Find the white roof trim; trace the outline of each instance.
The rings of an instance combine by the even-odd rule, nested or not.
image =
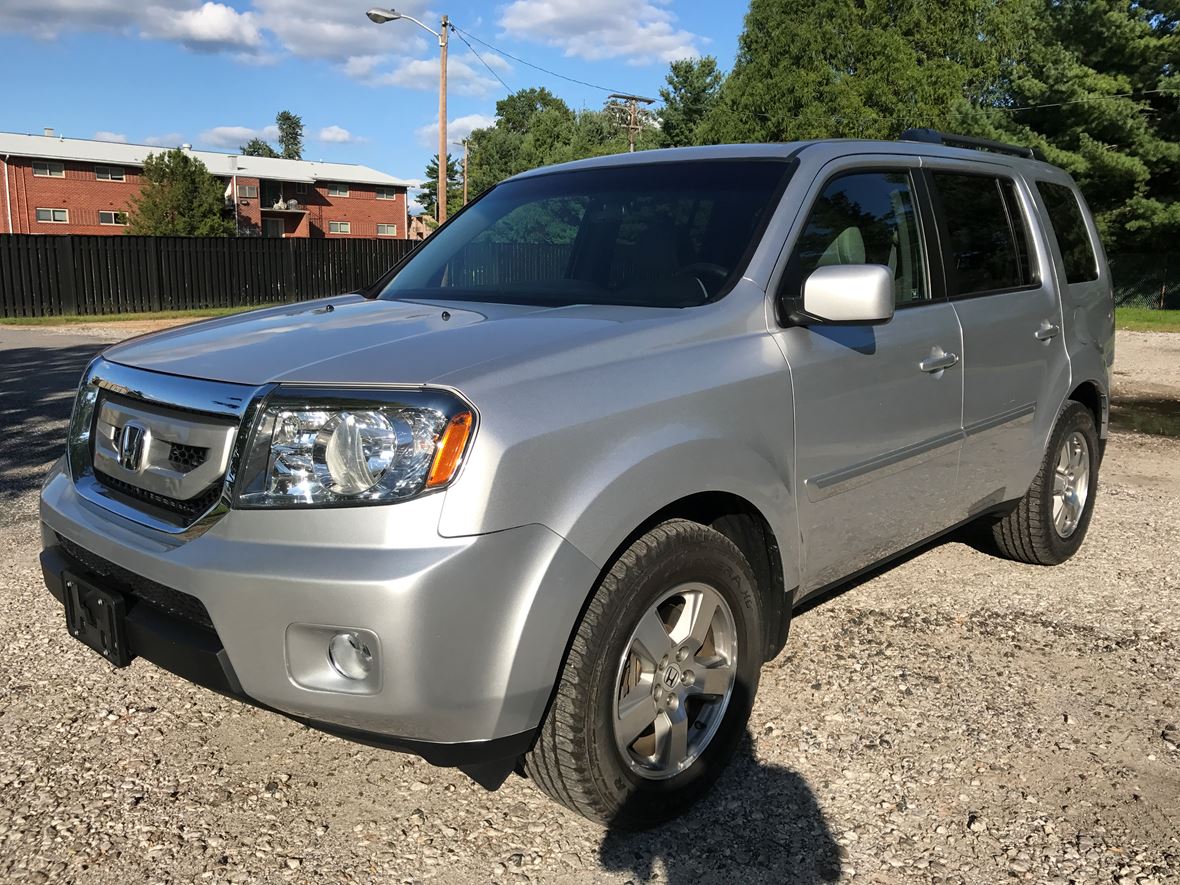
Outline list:
[[[282,181],[313,183],[332,181],[411,188],[415,182],[398,178],[363,165],[258,157],[189,149],[187,153],[202,161],[211,173],[220,177],[240,176]],[[22,156],[31,158],[141,167],[148,155],[170,149],[165,147],[0,132],[0,155]]]

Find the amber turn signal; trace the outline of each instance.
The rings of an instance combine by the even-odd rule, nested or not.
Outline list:
[[[433,462],[426,481],[426,487],[431,488],[444,485],[452,479],[459,465],[460,460],[471,432],[473,423],[473,415],[469,412],[461,412],[452,418],[443,432],[438,442]]]

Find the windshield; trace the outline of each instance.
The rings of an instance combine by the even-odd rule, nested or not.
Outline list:
[[[547,174],[506,182],[478,200],[426,241],[380,293],[382,299],[422,299],[517,303],[536,305],[611,304],[656,307],[684,307],[702,304],[724,293],[739,276],[790,166],[780,160],[724,160],[634,165]]]

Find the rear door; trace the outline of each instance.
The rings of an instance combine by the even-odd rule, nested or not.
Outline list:
[[[805,219],[789,254],[780,289],[782,299],[798,299],[805,278],[817,267],[836,264],[882,264],[892,268],[895,284],[895,316],[882,325],[819,325],[787,327],[776,334],[790,366],[795,406],[796,493],[803,544],[802,570],[805,593],[840,579],[942,529],[951,522],[961,431],[961,375],[957,360],[961,345],[958,321],[950,303],[934,297],[927,258],[930,218],[924,211],[916,158],[890,156],[829,163],[805,204]]]
[[[938,220],[941,255],[948,296],[962,326],[963,438],[957,495],[961,519],[1023,495],[1037,470],[1060,404],[1068,393],[1069,367],[1062,332],[1062,313],[1051,270],[1051,260],[1027,184],[1007,166],[927,159],[926,174]]]

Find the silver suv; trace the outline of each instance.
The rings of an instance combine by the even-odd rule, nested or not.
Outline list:
[[[1078,550],[1090,521],[1107,422],[1113,343],[1111,279],[1093,220],[1069,175],[1019,148],[919,131],[898,142],[835,141],[657,151],[596,159],[522,174],[485,192],[367,292],[219,319],[114,345],[89,366],[77,395],[66,456],[48,476],[42,495],[44,581],[64,606],[69,631],[119,667],[140,656],[199,684],[347,738],[417,754],[497,787],[514,769],[578,813],[620,826],[644,826],[676,814],[709,787],[743,735],[763,664],[782,650],[795,605],[967,522],[989,523],[1000,553],[1028,563],[1058,564]]]

